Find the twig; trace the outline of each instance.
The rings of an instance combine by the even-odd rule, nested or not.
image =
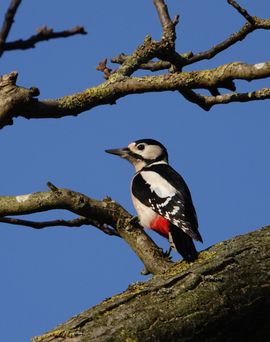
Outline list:
[[[184,97],[184,98],[190,102],[197,104],[197,105],[203,109],[203,110],[208,111],[211,109],[211,106],[206,103],[206,96],[199,94],[190,89],[183,89],[178,92]]]
[[[96,70],[100,71],[104,73],[104,77],[106,80],[109,79],[110,75],[111,75],[112,69],[108,68],[107,65],[107,58],[105,58],[105,59],[99,62],[99,64],[96,68]]]
[[[2,47],[4,51],[16,50],[20,49],[23,50],[36,47],[35,46],[35,44],[40,42],[49,40],[51,39],[64,38],[79,34],[85,35],[87,33],[84,28],[80,26],[77,26],[69,30],[60,31],[58,32],[54,32],[53,29],[47,28],[49,27],[44,27],[38,30],[38,33],[25,40],[20,39],[12,42],[8,42],[4,43]]]
[[[7,11],[5,15],[4,22],[3,22],[0,34],[0,57],[1,57],[4,51],[3,46],[6,41],[7,38],[14,20],[15,15],[18,8],[21,2],[21,0],[12,0]]]
[[[48,181],[47,184],[48,188],[52,191],[57,191],[58,189],[55,185]]]
[[[237,10],[249,23],[253,25],[254,23],[255,25],[255,21],[254,17],[253,17],[248,13],[246,9],[241,7],[236,1],[232,0],[227,0],[227,2]]]
[[[157,57],[162,60],[169,62],[174,66],[174,71],[180,72],[183,66],[186,59],[179,54],[175,51],[175,47],[176,33],[175,28],[179,21],[179,16],[177,15],[172,21],[171,19],[168,10],[167,6],[164,0],[153,0],[155,6],[158,13],[161,24],[163,29],[163,33],[162,38],[160,44],[160,48],[155,57]]]
[[[88,218],[82,217],[71,220],[61,220],[63,219],[40,222],[25,220],[13,218],[5,217],[0,217],[0,222],[15,225],[19,225],[36,229],[41,229],[51,227],[61,226],[66,227],[80,227],[84,225],[89,225],[94,226],[106,234],[111,236],[115,236],[120,237],[120,236],[117,231],[111,228],[104,224],[100,224],[98,221],[92,220]]]
[[[236,43],[237,42],[242,40],[251,32],[255,30],[255,27],[254,27],[249,24],[245,24],[238,32],[233,33],[230,37],[226,39],[222,42],[214,46],[208,50],[200,52],[196,54],[195,54],[189,59],[186,62],[187,65],[192,64],[205,59],[210,59],[212,58],[219,53],[225,50]]]
[[[160,20],[160,22],[164,31],[169,30],[167,29],[171,30],[173,24],[169,15],[168,8],[164,1],[162,0],[153,0],[155,6]]]
[[[162,61],[150,61],[146,63],[143,63],[138,67],[143,70],[148,70],[153,72],[163,70],[168,69],[171,67],[171,63],[170,62]],[[117,64],[123,64],[125,61],[129,56],[126,55],[122,53],[119,55],[111,59],[111,62]]]

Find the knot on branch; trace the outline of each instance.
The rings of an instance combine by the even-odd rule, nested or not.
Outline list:
[[[13,123],[12,118],[19,115],[26,109],[26,105],[35,101],[34,97],[39,95],[39,91],[37,87],[26,88],[17,86],[16,83],[18,73],[15,71],[0,77],[0,128],[2,128],[6,125],[12,125]]]
[[[0,86],[1,88],[6,86],[9,85],[14,85],[16,84],[17,76],[18,78],[18,73],[17,71],[13,71],[8,74],[2,75],[0,78]]]
[[[44,27],[37,28],[37,30],[36,30],[38,34],[42,35],[46,35],[52,33],[53,31],[53,29],[46,26],[42,26]]]

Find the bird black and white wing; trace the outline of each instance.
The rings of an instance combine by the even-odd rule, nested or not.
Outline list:
[[[192,201],[190,192],[183,178],[170,166],[167,163],[160,162],[156,163],[153,163],[145,167],[134,176],[132,184],[132,192],[135,197],[146,206],[150,207],[158,214],[165,218],[175,226],[179,228],[192,238],[202,242],[201,236],[198,230],[198,225],[197,216]]]

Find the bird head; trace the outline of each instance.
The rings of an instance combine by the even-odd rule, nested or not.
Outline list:
[[[141,139],[130,143],[127,147],[115,149],[109,149],[104,151],[111,154],[117,155],[129,161],[135,167],[136,171],[140,171],[144,167],[155,162],[163,162],[168,163],[168,154],[166,148],[159,142],[155,140],[151,139]]]

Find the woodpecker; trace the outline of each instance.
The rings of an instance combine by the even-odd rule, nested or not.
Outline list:
[[[136,172],[131,183],[131,195],[134,206],[137,212],[140,223],[143,227],[152,229],[153,230],[169,240],[171,248],[179,252],[182,257],[188,261],[194,261],[197,257],[197,252],[192,239],[202,242],[202,238],[198,230],[198,222],[196,213],[188,187],[181,175],[176,172],[168,163],[168,156],[167,149],[158,141],[151,139],[143,139],[130,143],[126,148],[110,149],[105,152],[119,156],[129,161],[135,168]]]

